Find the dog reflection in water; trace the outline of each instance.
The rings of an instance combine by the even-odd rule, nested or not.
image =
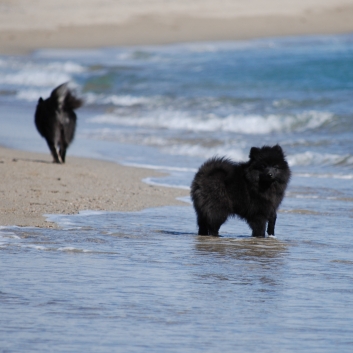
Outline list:
[[[83,101],[75,96],[74,92],[69,87],[69,83],[65,83],[52,90],[50,97],[44,100],[40,96],[35,113],[35,124],[37,129],[41,136],[45,138],[54,160],[52,161],[55,163],[65,163],[66,151],[68,147],[73,140],[75,133],[77,116],[74,110],[82,106]]]

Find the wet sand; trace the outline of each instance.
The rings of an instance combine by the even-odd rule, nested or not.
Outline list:
[[[353,31],[353,4],[344,0],[299,0],[295,2],[287,0],[280,1],[272,0],[265,1],[255,0],[246,1],[210,0],[177,0],[170,2],[159,0],[146,0],[142,2],[138,0],[104,0],[89,0],[84,2],[77,0],[65,0],[58,2],[50,2],[43,0],[33,1],[29,7],[25,0],[11,0],[0,3],[0,54],[19,54],[40,48],[91,48],[120,45],[161,44],[181,42],[232,40],[277,36],[344,33]]]
[[[44,214],[73,214],[83,210],[126,211],[135,211],[150,207],[155,207],[167,205],[186,205],[182,202],[175,199],[184,196],[189,193],[184,190],[160,187],[148,185],[141,181],[144,177],[162,175],[162,174],[152,170],[127,167],[104,161],[68,156],[66,164],[62,165],[54,164],[49,154],[44,154],[19,151],[0,147],[0,173],[2,180],[0,184],[0,226],[10,225],[44,227],[57,227],[54,223],[46,222]]]

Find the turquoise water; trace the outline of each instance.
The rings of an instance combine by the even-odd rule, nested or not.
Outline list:
[[[86,51],[60,50],[42,50],[23,57],[0,57],[0,143],[9,147],[49,153],[47,147],[36,131],[32,120],[38,96],[47,96],[57,84],[70,80],[87,102],[78,112],[79,123],[75,142],[68,151],[68,164],[72,155],[87,156],[166,171],[170,174],[162,178],[147,178],[145,182],[187,189],[198,166],[207,158],[216,154],[239,160],[246,159],[251,146],[280,143],[285,150],[293,172],[292,180],[278,216],[275,238],[252,239],[246,223],[233,219],[221,228],[221,238],[197,237],[194,211],[188,202],[182,207],[164,207],[133,213],[85,212],[75,216],[51,215],[49,219],[61,225],[60,230],[11,227],[0,228],[0,346],[2,352],[83,352],[235,352],[253,351],[258,352],[350,352],[353,342],[353,261],[351,240],[353,209],[353,107],[353,35],[274,39],[220,43],[201,43],[155,47],[110,48]]]

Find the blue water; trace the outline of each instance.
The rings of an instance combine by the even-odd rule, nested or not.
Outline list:
[[[86,105],[77,111],[79,122],[75,141],[68,151],[67,163],[72,155],[96,157],[128,165],[144,166],[169,172],[168,177],[150,178],[144,182],[187,188],[198,166],[207,158],[214,155],[226,155],[237,160],[246,160],[250,147],[279,143],[284,149],[293,172],[293,178],[278,216],[276,238],[252,239],[248,227],[242,221],[232,220],[221,228],[221,238],[197,237],[194,213],[191,206],[150,209],[134,213],[84,212],[75,216],[53,215],[49,218],[61,225],[59,230],[10,227],[0,228],[0,350],[4,352],[53,351],[86,352],[235,352],[295,352],[351,352],[353,342],[353,257],[352,252],[353,180],[353,35],[272,39],[219,43],[202,43],[149,47],[110,48],[93,50],[41,50],[26,56],[0,56],[0,144],[15,148],[50,153],[33,126],[33,114],[38,96],[46,97],[56,85],[69,81],[85,99]]]

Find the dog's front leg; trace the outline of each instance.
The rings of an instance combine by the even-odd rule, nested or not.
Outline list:
[[[277,216],[276,212],[273,212],[270,216],[268,221],[268,225],[267,230],[268,235],[275,235],[275,225]]]

